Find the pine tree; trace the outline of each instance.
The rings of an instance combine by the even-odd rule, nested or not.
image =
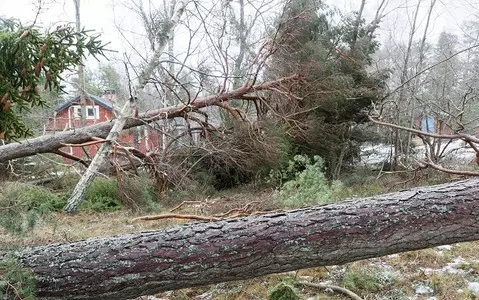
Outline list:
[[[96,55],[104,55],[105,45],[100,42],[97,36],[90,36],[88,31],[76,32],[74,28],[69,26],[60,26],[51,32],[41,33],[39,29],[32,27],[26,27],[14,20],[0,19],[0,138],[7,140],[30,135],[31,131],[22,118],[22,112],[46,105],[45,100],[40,96],[41,90],[62,90],[61,79],[62,72],[74,69],[87,54]]]
[[[385,76],[373,76],[366,71],[371,61],[371,55],[376,51],[378,44],[375,40],[373,33],[359,14],[344,18],[339,22],[337,13],[316,0],[304,0],[287,2],[283,15],[278,22],[278,43],[282,46],[276,54],[268,72],[269,76],[282,76],[286,74],[297,73],[303,77],[303,82],[293,92],[300,100],[280,99],[276,107],[280,115],[284,116],[291,128],[291,132],[299,153],[311,155],[319,155],[325,159],[329,176],[335,178],[339,175],[344,162],[358,155],[359,143],[364,140],[358,125],[367,122],[367,112],[372,102],[377,100],[384,83]]]

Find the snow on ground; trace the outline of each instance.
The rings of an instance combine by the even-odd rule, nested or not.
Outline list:
[[[475,151],[461,140],[455,140],[450,143],[444,140],[440,148],[445,154],[441,162],[447,165],[466,164],[475,159]],[[387,161],[394,151],[394,145],[380,144],[375,145],[371,144],[366,144],[361,147],[360,165],[371,165],[380,164]],[[415,146],[411,152],[419,159],[423,158],[425,154],[425,146],[422,144]]]

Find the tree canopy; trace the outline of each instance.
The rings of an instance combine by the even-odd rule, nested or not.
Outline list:
[[[367,122],[367,113],[372,103],[380,98],[387,77],[385,73],[371,74],[367,68],[371,65],[372,56],[379,46],[374,35],[374,28],[368,25],[359,13],[343,18],[338,23],[336,11],[313,0],[289,1],[279,22],[278,30],[280,50],[276,52],[268,72],[272,76],[282,76],[286,74],[297,73],[302,75],[303,81],[293,92],[297,97],[296,101],[286,99],[278,103],[278,99],[272,99],[271,105],[276,106],[279,113],[284,118],[291,128],[290,132],[298,152],[310,155],[319,155],[325,159],[330,177],[338,177],[344,161],[358,155],[360,142],[365,140],[358,125]]]

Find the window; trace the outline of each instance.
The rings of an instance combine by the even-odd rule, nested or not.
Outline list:
[[[95,105],[96,106],[86,106],[86,119],[99,119],[99,106]],[[74,118],[81,118],[81,106],[77,105],[75,105],[74,107],[73,105]]]

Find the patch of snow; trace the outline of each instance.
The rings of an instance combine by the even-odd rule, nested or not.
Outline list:
[[[452,249],[452,245],[441,245],[443,246],[439,246],[435,248],[439,251],[443,251],[450,250]]]
[[[386,160],[389,156],[392,150],[391,145],[378,144],[378,145],[367,144],[361,147],[361,153],[360,157],[361,161],[361,164],[368,165],[378,164],[381,163]]]
[[[460,256],[455,258],[454,257],[454,261],[450,263],[449,263],[443,268],[442,269],[443,272],[450,274],[454,274],[465,273],[466,271],[460,267],[470,264]]]
[[[468,282],[468,289],[476,295],[479,295],[479,282]]]
[[[196,299],[212,299],[212,293],[214,292],[210,291],[208,291],[200,295],[198,295],[194,298]]]
[[[430,287],[426,285],[420,284],[415,287],[415,293],[419,295],[431,294],[435,291]]]
[[[451,274],[451,275],[462,274],[466,273],[466,270],[462,269],[464,265],[468,265],[469,263],[461,257],[456,257],[454,260],[442,268],[438,269],[426,268],[418,268],[427,275],[440,273]]]
[[[470,146],[465,144],[462,140],[455,140],[448,143],[445,139],[439,147],[444,154],[444,156],[440,163],[446,166],[456,166],[458,163],[465,164],[475,159],[475,151]],[[375,144],[367,143],[361,146],[360,163],[362,165],[372,165],[379,164],[387,160],[394,149],[393,145],[383,144]],[[424,158],[425,146],[421,143],[414,147],[411,153],[415,153],[416,158]]]

